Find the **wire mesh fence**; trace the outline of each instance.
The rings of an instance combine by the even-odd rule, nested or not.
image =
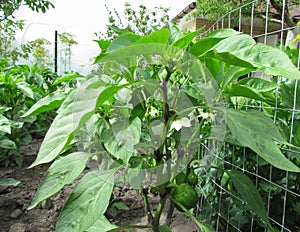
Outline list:
[[[211,167],[203,172],[203,178],[200,190],[203,194],[197,209],[197,214],[200,219],[213,225],[215,231],[269,231],[259,218],[249,211],[240,196],[229,186],[227,176],[217,174],[216,169],[219,167],[223,169],[237,169],[247,174],[256,186],[264,202],[270,222],[278,231],[299,231],[300,219],[300,177],[298,173],[285,172],[269,165],[250,149],[237,146],[230,145],[225,142],[210,141],[202,144],[199,150],[199,158],[210,163]],[[275,20],[270,16],[272,12],[270,1],[266,1],[258,6],[259,1],[256,0],[229,12],[218,20],[206,31],[201,34],[200,39],[216,29],[231,28],[250,35],[257,41],[284,50],[290,57],[296,66],[300,69],[300,54],[299,45],[294,38],[300,33],[300,26],[287,26],[284,19],[288,17],[285,13],[288,6],[288,1],[282,0],[283,6],[281,20]],[[273,119],[291,146],[281,147],[283,154],[299,164],[300,150],[293,145],[300,146],[300,88],[297,80],[288,80],[283,77],[270,77],[257,70],[250,75],[257,78],[263,78],[278,84],[275,94],[276,98],[274,106],[270,106],[260,102],[237,99],[232,107],[246,110],[251,109],[263,111]],[[256,17],[255,10],[256,6],[264,9],[266,13],[260,17]],[[283,95],[285,100],[281,99]]]

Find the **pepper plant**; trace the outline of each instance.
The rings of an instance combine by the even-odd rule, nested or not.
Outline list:
[[[48,68],[40,68],[36,65],[31,66],[25,65],[10,65],[8,59],[0,59],[0,164],[7,166],[15,163],[19,166],[22,166],[24,155],[29,155],[31,151],[25,152],[22,148],[26,147],[33,139],[38,139],[42,137],[48,129],[52,121],[56,114],[54,110],[51,110],[54,107],[58,107],[65,98],[67,94],[76,84],[76,79],[80,79],[81,75],[77,73],[68,73],[59,77]],[[52,101],[50,111],[47,107],[41,110],[31,113],[31,116],[26,117],[22,117],[31,108],[37,101],[43,102],[50,97]]]
[[[99,65],[99,73],[89,77],[62,102],[57,115],[45,137],[37,157],[31,167],[45,163],[53,162],[49,168],[47,176],[38,189],[35,197],[28,209],[33,208],[75,180],[84,171],[90,159],[97,160],[99,165],[98,170],[91,170],[84,175],[75,186],[59,215],[56,231],[100,231],[109,231],[130,230],[134,228],[148,228],[154,231],[171,231],[170,224],[174,208],[187,215],[204,231],[211,231],[210,227],[203,224],[194,216],[193,211],[202,192],[198,185],[198,174],[201,170],[216,171],[221,174],[226,173],[232,183],[232,187],[239,193],[249,211],[257,215],[265,226],[272,228],[262,200],[251,179],[238,170],[215,168],[208,158],[198,159],[199,147],[204,145],[216,153],[218,143],[223,141],[249,149],[276,168],[293,172],[300,172],[300,168],[282,154],[281,147],[293,146],[285,140],[271,118],[263,112],[231,107],[230,101],[237,97],[245,97],[268,104],[271,100],[266,90],[276,88],[268,81],[250,77],[237,82],[236,80],[256,70],[261,70],[268,76],[283,76],[294,80],[300,78],[300,73],[285,54],[279,50],[262,44],[258,44],[250,37],[230,29],[216,30],[203,39],[195,40],[200,31],[183,34],[176,25],[170,24],[168,28],[163,29],[146,36],[142,36],[129,32],[123,33],[113,41],[98,40],[101,52],[95,60]],[[127,182],[143,196],[148,223],[144,225],[119,226],[111,224],[105,216],[114,186]],[[155,211],[149,203],[149,193],[157,192],[161,198]],[[52,101],[50,97],[46,101],[38,102],[33,106],[35,110],[49,108]],[[166,222],[162,223],[160,218],[167,201],[170,201]],[[26,115],[31,115],[32,109]]]

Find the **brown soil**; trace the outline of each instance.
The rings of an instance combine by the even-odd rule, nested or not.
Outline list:
[[[33,199],[37,188],[44,178],[49,165],[41,165],[30,169],[26,168],[33,162],[35,156],[26,156],[22,168],[16,167],[0,167],[0,177],[7,177],[16,179],[22,181],[19,185],[14,187],[12,186],[6,187],[0,186],[0,232],[46,232],[55,231],[55,226],[57,218],[62,208],[64,203],[71,192],[74,184],[67,186],[58,193],[35,208],[29,211],[27,209],[28,206]],[[115,186],[114,196],[117,201],[122,201],[128,206],[129,210],[119,210],[116,218],[110,220],[119,225],[132,224],[145,224],[146,220],[142,198],[132,189],[127,185]],[[195,227],[191,221],[175,212],[172,224],[172,231],[176,232],[196,232]],[[150,201],[154,209],[159,199],[157,196],[151,196]],[[166,213],[165,211],[161,218],[165,218]],[[88,167],[85,172],[89,171]]]

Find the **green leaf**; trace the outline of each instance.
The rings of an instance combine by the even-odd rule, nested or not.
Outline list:
[[[92,154],[83,152],[76,152],[60,158],[53,163],[49,168],[47,172],[47,176],[46,177],[41,184],[38,189],[34,199],[28,208],[29,210],[37,206],[39,203],[53,195],[63,188],[66,185],[71,183],[79,176],[86,166],[88,160]]]
[[[5,138],[1,138],[0,142],[0,146],[1,148],[10,149],[17,149],[16,143],[13,141],[9,139],[4,137]]]
[[[31,115],[36,115],[45,112],[47,112],[53,109],[60,107],[65,99],[66,99],[67,94],[63,92],[52,92],[45,97],[41,99],[32,106],[22,117],[27,117]]]
[[[164,119],[161,117],[162,118],[158,118],[151,121],[149,127],[149,131],[151,139],[151,142],[154,148],[155,147],[157,150],[162,145],[166,137],[166,127],[164,123]]]
[[[64,206],[60,215],[59,216],[56,228],[57,232],[81,231],[85,231],[94,226],[100,218],[105,212],[108,207],[114,184],[114,174],[116,170],[111,170],[105,171],[101,170],[88,173],[77,183],[72,192],[70,196]]]
[[[94,225],[93,225],[87,229],[87,232],[97,232],[101,231],[105,232],[113,229],[118,228],[118,227],[110,223],[108,219],[103,215],[101,215],[97,220]]]
[[[67,82],[74,79],[78,78],[83,77],[82,75],[76,72],[75,73],[71,73],[63,74],[60,78],[56,79],[54,83],[53,82],[52,86],[56,86],[63,82]]]
[[[82,84],[80,88],[70,94],[63,103],[59,110],[58,114],[51,125],[47,133],[41,146],[37,157],[33,164],[30,167],[30,168],[39,164],[49,162],[56,158],[68,145],[68,144],[73,138],[75,133],[81,126],[85,124],[88,120],[94,113],[98,96],[105,88],[103,85],[97,88],[87,88],[92,84],[99,83],[103,83],[97,79],[99,78],[93,78]]]
[[[280,89],[280,93],[282,98],[282,105],[287,108],[292,109],[294,108],[294,104],[296,103],[295,107],[298,111],[300,108],[300,89],[299,82],[297,85],[295,80],[289,80],[287,81],[281,85]],[[296,98],[296,102],[294,99],[295,96]],[[295,93],[295,88],[297,88],[296,91]],[[293,97],[291,97],[292,95]]]
[[[261,94],[255,89],[250,88],[247,86],[245,86],[237,84],[232,84],[225,89],[224,93],[229,95],[230,97],[239,96],[248,98],[257,100],[268,103],[268,104],[272,104],[273,102],[268,101],[268,99],[265,99],[262,94]]]
[[[5,116],[1,115],[0,116],[0,131],[10,134],[11,132],[11,127],[10,122]]]
[[[171,44],[176,41],[180,39],[183,35],[183,33],[178,26],[170,22],[167,22],[169,29],[170,33],[169,40],[169,44]]]
[[[109,25],[107,26],[109,30],[110,29],[120,35],[125,33],[129,33],[130,32],[128,27],[126,28],[120,28],[114,25]]]
[[[237,84],[247,86],[260,92],[266,92],[274,90],[279,87],[279,85],[275,83],[271,82],[261,78],[251,77],[247,77],[249,78],[244,78],[238,81]]]
[[[126,171],[125,176],[125,181],[131,184],[129,185],[134,189],[138,189],[142,188],[143,181],[145,181],[146,177],[146,173],[144,169],[140,169],[139,167],[135,168],[130,168]]]
[[[161,225],[163,226],[159,226],[159,232],[172,232],[171,228],[165,225]]]
[[[111,41],[105,40],[95,40],[93,41],[97,42],[101,50],[101,54],[103,52],[106,52],[111,43]]]
[[[225,70],[223,76],[222,88],[224,89],[229,84],[233,81],[238,79],[238,78],[248,74],[253,70],[252,68],[248,68],[235,66],[226,64],[225,63],[224,68]]]
[[[115,51],[121,48],[126,47],[136,42],[140,39],[140,36],[136,34],[132,33],[124,33],[111,42],[110,46],[108,47],[107,52],[108,53]]]
[[[214,59],[217,59],[222,61],[225,63],[235,66],[248,68],[250,71],[254,70],[254,66],[251,63],[244,59],[240,58],[229,52],[219,52],[215,50],[211,50],[207,52],[199,57],[200,60]],[[239,49],[238,47],[237,49]]]
[[[229,53],[241,59],[245,59],[245,61],[249,61],[245,58],[247,53],[248,56],[249,49],[250,49],[257,44],[256,43],[254,39],[248,35],[244,34],[236,34],[238,35],[228,37],[228,38],[223,39],[215,45],[209,49],[210,51],[214,50],[218,53]]]
[[[239,142],[240,146],[248,147],[251,149],[268,162],[274,166],[280,169],[293,172],[300,172],[300,168],[294,164],[284,156],[278,147],[277,143],[286,144],[286,142],[280,133],[271,119],[267,117],[264,113],[257,111],[250,111],[244,112],[231,109],[226,109],[226,117],[227,125],[234,139]]]
[[[0,114],[1,114],[7,111],[13,109],[10,107],[0,106]]]
[[[137,117],[131,120],[117,121],[116,123],[112,124],[112,128],[108,130],[105,130],[103,136],[102,134],[102,139],[104,143],[105,148],[114,156],[118,159],[122,159],[124,163],[127,163],[135,150],[134,146],[139,143],[141,134],[141,120]]]
[[[186,47],[191,44],[191,43],[196,36],[202,31],[203,31],[204,27],[202,28],[197,30],[193,32],[191,32],[180,38],[172,43],[171,46],[178,47],[176,48],[182,49]]]
[[[260,43],[258,43],[246,52],[245,57],[239,55],[237,56],[250,62],[259,69],[263,70],[266,75],[281,76],[288,78],[295,79],[300,79],[300,73],[299,69],[294,66],[292,62],[289,58],[287,54],[280,50]]]
[[[16,186],[21,183],[21,181],[13,179],[14,178],[0,178],[0,186]]]
[[[129,210],[129,207],[123,202],[114,202],[113,205],[113,207],[117,208],[119,210]]]
[[[21,82],[17,83],[17,85],[18,89],[20,89],[24,95],[32,99],[34,99],[34,94],[29,84],[25,82]]]
[[[169,30],[165,29],[163,29],[154,32],[149,35],[142,37],[136,42],[133,44],[141,44],[152,43],[163,44],[167,44],[168,42],[169,34]]]
[[[247,203],[247,207],[251,210],[268,225],[271,226],[268,218],[264,203],[258,191],[253,183],[249,177],[245,174],[244,173],[237,170],[230,170],[226,171],[231,178],[233,183],[233,184],[238,191],[241,196],[241,199]]]
[[[266,75],[277,76],[282,76],[287,78],[296,79],[300,79],[300,72],[293,64],[289,58],[284,52],[277,49],[260,43],[256,43],[249,35],[241,34],[220,40],[219,38],[211,38],[216,41],[210,41],[210,37],[206,40],[209,45],[202,44],[205,42],[200,42],[196,44],[191,48],[191,53],[202,58],[208,57],[220,59],[226,63],[229,63],[233,65],[244,67],[250,67],[249,64],[259,70],[263,70]],[[235,62],[234,57],[240,59],[244,63]],[[226,61],[226,56],[230,57],[230,59]]]
[[[239,35],[242,33],[240,32],[239,32],[233,29],[229,28],[224,28],[226,29],[221,29],[215,30],[209,33],[205,38],[219,38],[223,39],[234,36]]]
[[[240,33],[232,29],[223,29],[219,30],[216,30],[207,35],[205,38],[201,39],[194,44],[189,50],[190,53],[196,56],[198,56],[208,51],[221,41],[229,37],[235,36],[239,34],[241,34]]]

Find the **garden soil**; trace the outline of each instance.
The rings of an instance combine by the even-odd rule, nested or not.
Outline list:
[[[30,169],[26,168],[34,161],[35,156],[25,156],[24,163],[22,168],[16,167],[0,167],[0,177],[14,178],[21,181],[20,185],[6,187],[0,186],[0,232],[46,232],[55,231],[55,225],[59,214],[67,198],[71,192],[74,184],[68,185],[55,195],[42,203],[35,208],[28,211],[27,208],[32,200],[38,187],[44,178],[49,165],[40,165]],[[146,218],[142,199],[135,190],[131,189],[129,185],[124,185],[115,187],[114,194],[115,200],[122,201],[128,206],[129,210],[119,210],[116,217],[110,219],[113,223],[118,225],[135,224],[146,224]],[[197,232],[195,225],[187,218],[175,211],[172,221],[171,227],[173,232]],[[149,199],[154,210],[158,202],[158,196],[151,195]],[[38,142],[37,144],[26,148],[27,149],[38,150]],[[166,217],[167,211],[162,214],[162,220]],[[88,167],[84,172],[90,171]],[[138,231],[147,231],[149,230],[136,230]]]

